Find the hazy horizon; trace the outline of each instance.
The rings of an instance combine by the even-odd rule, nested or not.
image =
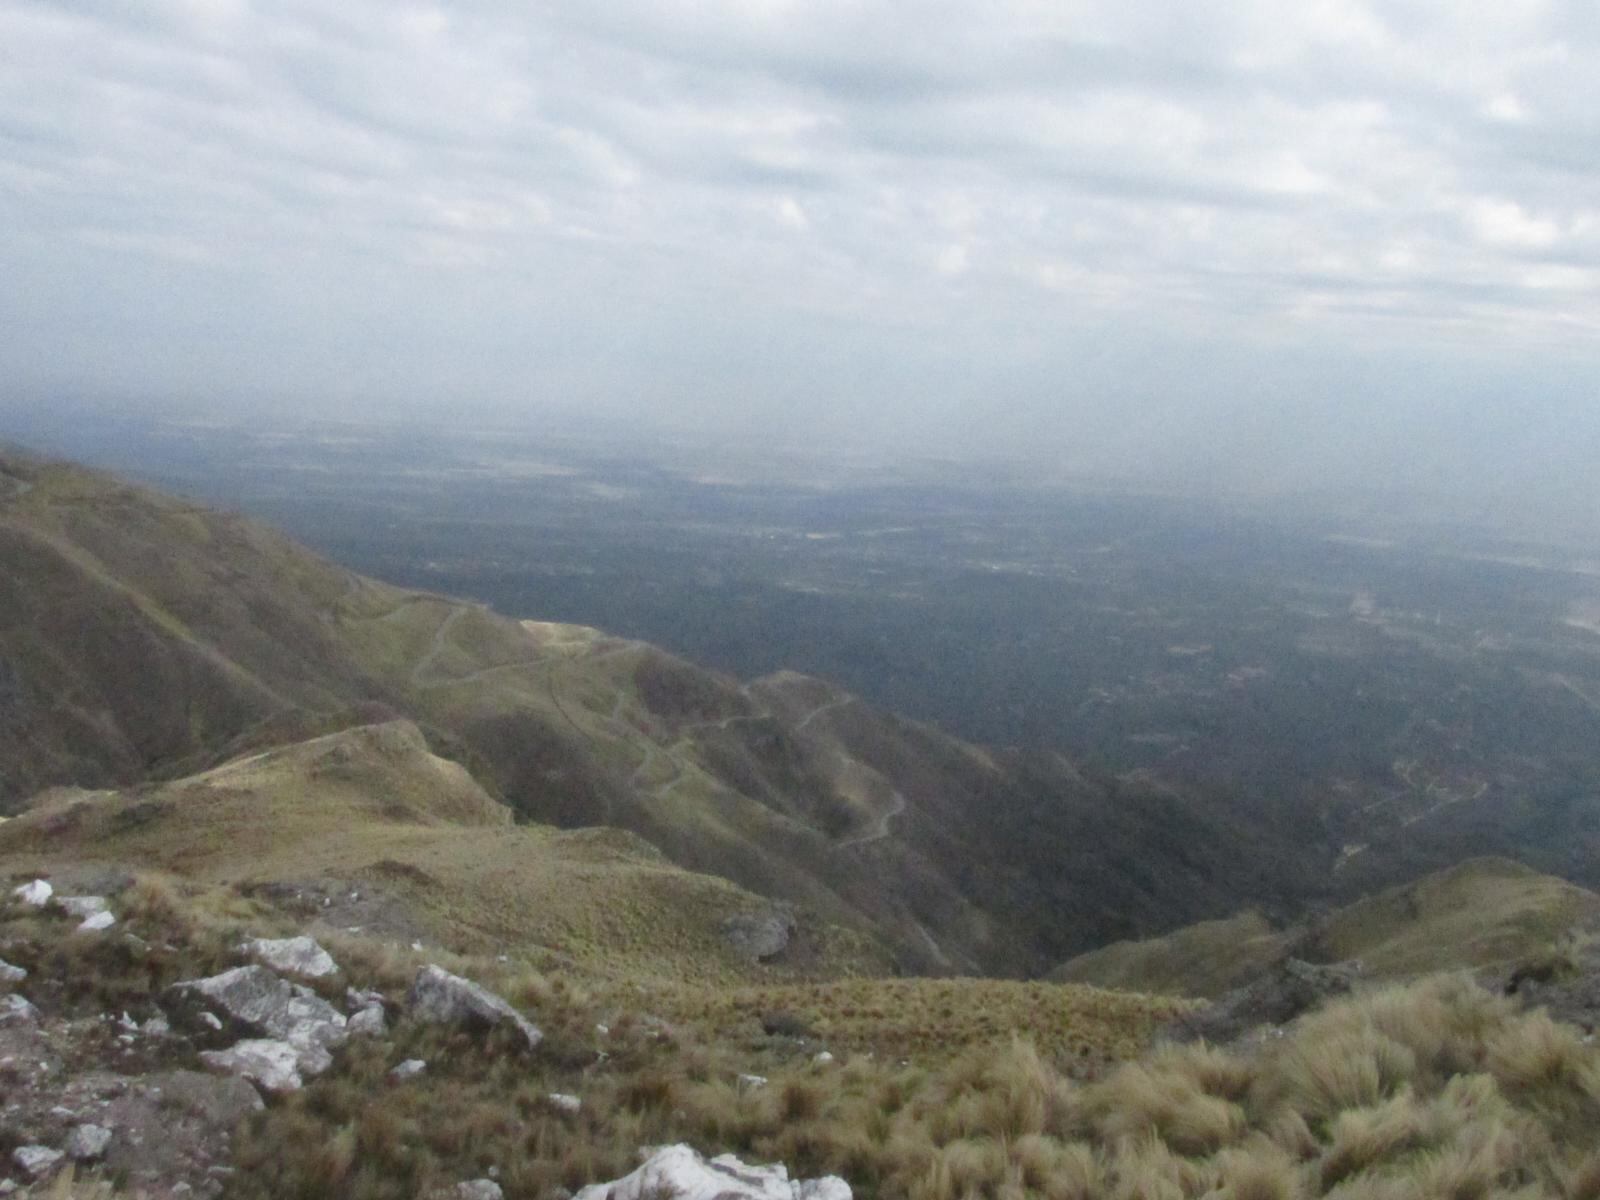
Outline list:
[[[0,1],[0,209],[8,230],[0,242],[0,436],[27,415],[167,411],[266,421],[305,415],[541,427],[586,417],[733,441],[946,456],[1016,455],[1073,473],[1215,492],[1419,491],[1580,527],[1600,516],[1591,477],[1600,467],[1600,163],[1593,134],[1600,24],[1587,6],[1553,3],[1470,10],[1342,1],[1288,9],[1253,2],[1201,13],[1187,5],[930,6],[914,16],[886,5],[600,4],[525,11],[513,5],[168,3],[95,14],[65,3]]]

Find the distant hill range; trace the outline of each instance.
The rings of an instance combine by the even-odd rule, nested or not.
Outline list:
[[[795,963],[811,953],[831,969],[1034,975],[1094,948],[1256,906],[1292,915],[1326,892],[1326,867],[1312,858],[1293,818],[1263,829],[1145,778],[1093,776],[1059,754],[987,750],[884,712],[821,680],[784,672],[743,684],[655,648],[583,627],[519,620],[456,599],[394,587],[341,569],[261,525],[77,467],[0,450],[0,813],[36,812],[7,826],[1,853],[173,859],[237,883],[293,876],[295,855],[343,878],[383,879],[462,933],[511,913],[545,913],[527,928],[580,954],[640,935],[695,946],[712,925],[762,914],[792,926]],[[1155,979],[1134,949],[1064,967],[1074,978],[1211,989],[1213,979]],[[1246,941],[1276,947],[1283,936],[1255,917],[1177,934],[1169,949]],[[578,912],[584,904],[637,912],[670,895],[679,915],[606,929]],[[552,833],[605,825],[635,836]],[[509,891],[473,881],[475,863]]]

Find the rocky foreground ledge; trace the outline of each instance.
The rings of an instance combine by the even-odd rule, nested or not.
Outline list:
[[[331,1069],[337,1053],[355,1039],[382,1039],[398,1021],[437,1027],[455,1037],[494,1038],[509,1053],[533,1052],[545,1034],[505,998],[432,962],[419,967],[403,998],[353,984],[330,952],[308,934],[283,938],[245,938],[232,951],[245,962],[215,974],[180,980],[142,998],[143,1020],[123,1011],[81,1016],[50,1014],[29,998],[34,972],[0,958],[0,1196],[65,1195],[66,1171],[124,1181],[134,1194],[152,1199],[224,1196],[233,1182],[232,1141],[242,1122]],[[729,1155],[706,1159],[686,1144],[641,1149],[642,1165],[629,1175],[578,1190],[580,1200],[717,1200],[850,1200],[850,1187],[836,1176],[796,1182],[783,1165],[748,1165]],[[157,948],[118,926],[113,900],[100,896],[58,896],[48,880],[34,880],[13,889],[4,903],[11,910],[35,910],[66,953],[136,957]],[[504,1194],[492,1165],[486,1175],[429,1191],[430,1197],[495,1200]],[[391,1086],[418,1086],[428,1078],[429,1062],[411,1057],[394,1063],[387,1076]],[[550,1093],[548,1108],[571,1118],[584,1107],[577,1094]]]

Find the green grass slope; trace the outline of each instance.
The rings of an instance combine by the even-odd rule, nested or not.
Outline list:
[[[1257,913],[1191,925],[1157,938],[1115,943],[1069,960],[1050,975],[1052,979],[1151,992],[1213,998],[1245,983],[1288,954],[1321,962],[1360,961],[1364,977],[1394,981],[1437,971],[1511,966],[1552,954],[1567,939],[1600,917],[1600,895],[1510,860],[1481,857],[1383,891],[1333,912],[1309,927],[1275,929]]]
[[[33,809],[0,827],[0,875],[22,877],[99,867],[158,871],[201,893],[272,894],[285,886],[315,888],[341,902],[322,919],[339,918],[347,895],[368,893],[366,909],[392,931],[402,929],[460,952],[503,953],[580,968],[590,977],[741,982],[845,975],[886,968],[888,959],[868,937],[818,924],[808,939],[805,953],[762,967],[739,955],[722,931],[729,919],[769,911],[770,903],[722,879],[679,869],[639,837],[617,830],[568,830],[514,823],[510,810],[490,797],[458,764],[433,755],[416,726],[399,721],[352,729],[231,761],[194,777],[124,791],[63,789],[44,794]]]

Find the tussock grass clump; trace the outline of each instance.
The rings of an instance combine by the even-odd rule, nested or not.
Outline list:
[[[235,1192],[244,1197],[339,1194],[363,1200],[408,1196],[497,1166],[507,1197],[543,1198],[632,1169],[638,1147],[682,1140],[705,1151],[785,1163],[800,1176],[841,1173],[864,1199],[967,1200],[974,1198],[1069,1200],[1410,1200],[1414,1197],[1600,1200],[1600,1160],[1591,1143],[1600,1122],[1600,1051],[1541,1013],[1526,1013],[1459,978],[1444,977],[1343,1000],[1244,1050],[1169,1045],[1083,1079],[1079,1057],[1016,1034],[902,1061],[861,1052],[821,1065],[791,1039],[729,1039],[720,1023],[727,1008],[709,1002],[707,1024],[680,1023],[668,1038],[648,1018],[613,1019],[604,1054],[499,1058],[469,1038],[400,1024],[391,1041],[347,1047],[334,1073],[255,1118],[241,1137]],[[577,1041],[600,1003],[557,980],[528,988],[538,1020]],[[413,1055],[439,1064],[413,1084],[389,1085],[384,1074],[393,1061]],[[580,1113],[559,1113],[545,1098],[558,1089],[583,1096]],[[753,1072],[768,1076],[764,1086],[739,1080]]]

